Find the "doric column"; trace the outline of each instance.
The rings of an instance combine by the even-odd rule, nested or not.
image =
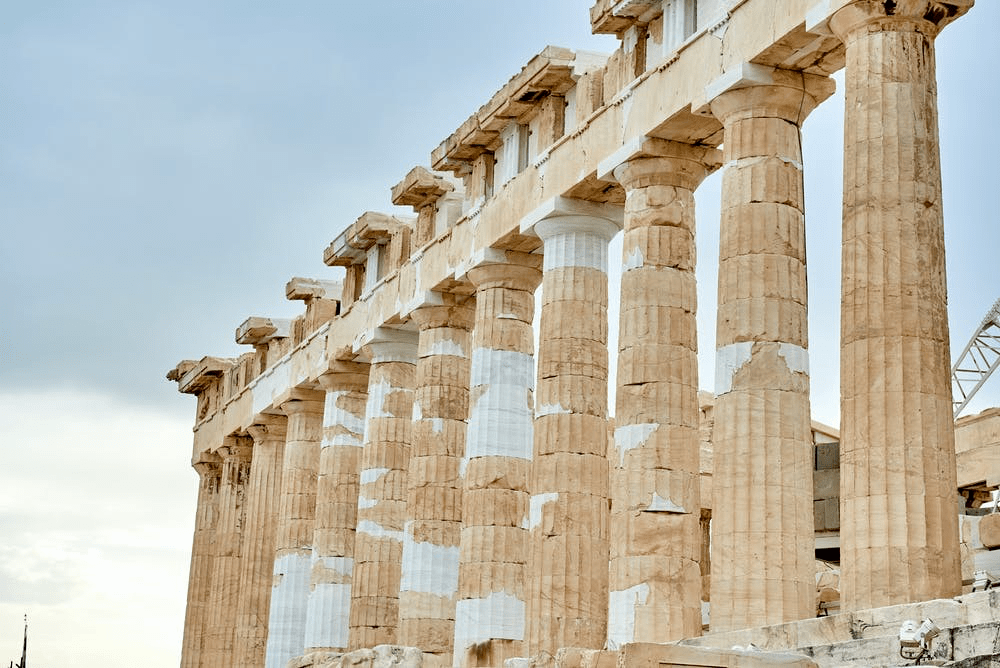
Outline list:
[[[456,604],[454,666],[502,666],[505,659],[523,655],[525,617],[524,586],[527,548],[528,482],[533,440],[534,341],[533,336],[534,291],[541,280],[537,256],[495,251],[494,263],[484,263],[468,271],[468,278],[476,287],[476,306],[471,355],[469,413],[464,469],[463,516],[460,551],[458,600]]]
[[[545,651],[554,654],[559,647],[603,648],[607,630],[609,533],[609,472],[607,454],[608,297],[607,245],[621,225],[621,206],[603,206],[577,200],[559,199],[544,207],[538,218],[522,224],[523,231],[530,225],[544,243],[542,296],[533,458],[531,467],[528,524],[530,529],[526,642],[529,656]]]
[[[253,450],[249,482],[246,489],[243,554],[241,564],[240,588],[236,616],[235,667],[240,668],[259,668],[264,665],[276,537],[283,452],[286,438],[286,418],[282,416],[262,416],[258,422],[247,429],[253,440]]]
[[[814,546],[812,508],[812,449],[807,344],[807,302],[800,124],[811,110],[834,90],[832,79],[746,64],[742,82],[711,99],[711,110],[724,126],[724,157],[716,351],[711,598],[711,627],[714,632],[779,623],[815,615]]]
[[[280,409],[288,416],[286,441],[283,456],[279,506],[265,664],[266,668],[284,668],[289,660],[303,654],[305,645],[305,622],[309,590],[319,457],[325,396],[321,391],[295,389],[290,400],[281,404]]]
[[[844,609],[853,610],[957,595],[961,590],[958,540],[955,462],[935,74],[934,39],[943,26],[968,9],[972,2],[917,0],[906,2],[855,2],[835,13],[829,25],[846,45],[844,186],[841,335],[841,595]]]
[[[404,523],[406,516],[406,480],[411,447],[411,426],[417,350],[416,332],[378,328],[364,348],[371,359],[364,442],[360,470],[354,568],[350,613],[349,647],[353,649],[396,643],[399,618],[399,597]]]
[[[204,665],[210,668],[228,668],[233,665],[233,655],[236,621],[236,609],[241,587],[240,576],[245,506],[245,493],[250,473],[252,449],[249,438],[229,436],[216,453],[222,458],[222,465],[219,492],[219,520],[216,528],[215,557],[213,561],[212,592],[210,597]]]
[[[440,305],[425,305],[409,314],[419,329],[419,337],[413,417],[413,440],[407,480],[407,513],[404,527],[400,595],[400,616],[399,643],[450,659],[454,638],[455,602],[458,588],[459,550],[462,523],[462,485],[459,463],[464,455],[469,400],[470,336],[474,315],[474,301],[466,297],[431,294]]]
[[[200,460],[193,465],[199,476],[199,488],[188,585],[188,592],[181,660],[181,668],[200,668],[203,664],[203,652],[207,629],[209,600],[215,550],[215,534],[218,521],[218,507],[221,466],[217,454],[202,453]]]
[[[666,642],[701,635],[701,552],[699,456],[699,424],[696,304],[695,188],[722,162],[718,149],[647,138],[598,171],[611,171],[626,190],[614,446],[611,455],[611,524],[608,639],[611,647],[633,642]]]
[[[347,649],[359,487],[359,482],[368,382],[368,364],[337,360],[331,364],[330,371],[320,376],[319,380],[326,392],[322,445],[320,455],[309,599],[306,626],[306,653],[321,650],[342,650]]]

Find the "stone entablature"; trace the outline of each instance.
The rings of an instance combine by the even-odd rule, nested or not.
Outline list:
[[[207,633],[209,664],[227,666],[226,652],[264,657],[250,616],[264,614],[260,598],[240,599],[236,573],[253,573],[257,592],[269,564],[263,553],[244,563],[236,530],[245,493],[254,500],[256,533],[275,544],[266,668],[279,668],[302,653],[412,642],[458,666],[485,666],[576,644],[591,648],[687,637],[700,633],[699,605],[711,589],[717,630],[796,620],[816,613],[814,531],[845,535],[847,607],[956,594],[961,582],[952,500],[955,466],[951,420],[932,418],[945,403],[947,336],[941,231],[933,57],[913,64],[905,55],[917,46],[932,53],[936,31],[971,7],[971,0],[875,3],[864,0],[600,0],[590,12],[594,30],[617,34],[622,46],[608,57],[548,46],[431,154],[431,169],[416,166],[391,190],[393,204],[412,207],[416,217],[365,212],[325,248],[323,262],[346,270],[343,282],[292,278],[286,298],[304,302],[306,312],[291,320],[251,317],[236,330],[237,342],[254,348],[238,358],[183,361],[167,377],[198,398],[193,459],[203,476],[204,497],[220,516],[200,511],[191,587],[211,587],[212,597],[194,596],[188,634]],[[860,171],[845,171],[844,323],[842,390],[846,393],[839,498],[808,487],[832,486],[831,466],[819,466],[839,435],[810,424],[800,123],[834,90],[829,74],[848,65],[847,157]],[[694,193],[704,176],[724,168],[715,406],[710,412],[697,399]],[[907,321],[920,321],[914,368],[932,369],[901,388],[915,395],[885,413],[904,353],[871,332],[919,282],[933,298],[922,321],[922,304],[907,301]],[[920,213],[934,272],[884,273],[863,259],[871,242],[892,250],[907,246],[895,210]],[[608,241],[625,228],[620,350],[607,351]],[[905,96],[871,81],[883,61],[907,66]],[[906,441],[927,465],[900,460],[886,415],[914,426]],[[237,599],[245,648],[228,636],[229,618],[217,606]],[[904,175],[881,170],[898,146],[917,148]],[[893,591],[885,565],[898,562],[914,567],[905,591]],[[609,363],[619,364],[616,420],[606,404]],[[887,131],[864,119],[890,116],[904,102],[913,113]],[[268,453],[266,472],[248,462],[247,434]],[[910,503],[928,497],[926,508],[900,509],[904,490]],[[206,521],[225,539],[211,547]],[[535,314],[535,289],[542,284],[542,308]],[[914,411],[924,394],[934,410]]]
[[[555,139],[501,189],[469,211],[466,216],[425,244],[416,262],[409,259],[410,223],[386,214],[366,214],[341,234],[323,253],[328,266],[346,266],[339,326],[322,334],[333,336],[328,347],[334,350],[353,343],[353,333],[376,324],[399,322],[403,308],[426,290],[453,286],[462,279],[463,267],[493,246],[531,252],[540,247],[540,239],[520,234],[520,220],[553,196],[566,196],[600,202],[624,202],[624,192],[614,183],[598,179],[599,164],[627,144],[653,137],[714,146],[721,142],[721,123],[704,110],[708,87],[726,73],[741,72],[742,63],[754,62],[761,77],[774,67],[798,68],[807,73],[827,74],[843,66],[843,46],[826,28],[827,15],[814,9],[815,1],[789,0],[785,11],[775,16],[771,4],[751,1],[738,3],[725,15],[727,30],[711,32],[703,25],[673,53],[627,81],[627,87],[599,83],[581,97],[581,80],[576,81],[576,125]],[[516,93],[544,90],[531,82],[555,62],[568,78],[560,85],[573,84],[572,68],[607,79],[609,74],[601,56],[562,49],[546,49],[485,106],[487,114],[508,108],[504,103]],[[472,142],[473,128],[481,127],[477,113],[431,154],[434,169],[453,169],[460,174],[485,145]],[[365,293],[365,266],[372,246],[387,248],[396,240],[377,290]],[[313,380],[323,372],[322,363],[291,359],[294,348],[267,367],[293,367]],[[261,404],[262,398],[255,401],[230,396],[222,403],[238,410]],[[227,415],[224,422],[245,427],[254,416],[247,410],[241,415]],[[294,347],[316,350],[322,326]],[[239,390],[252,395],[257,384],[269,386],[262,374]],[[464,189],[467,209],[476,198],[469,186]],[[769,32],[739,28],[757,24],[769,25]],[[205,416],[210,420],[220,406],[216,402]],[[828,2],[831,11],[846,1]],[[389,228],[406,230],[392,236]],[[813,33],[802,27],[805,18]]]

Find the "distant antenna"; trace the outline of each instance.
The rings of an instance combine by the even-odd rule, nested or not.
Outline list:
[[[1000,364],[1000,299],[998,299],[991,308],[957,360],[952,370],[952,377],[954,416],[957,417],[993,372]]]
[[[17,668],[27,668],[26,652],[27,650],[27,633],[28,617],[26,613],[24,616],[24,638],[23,643],[22,656],[20,662],[17,666]]]

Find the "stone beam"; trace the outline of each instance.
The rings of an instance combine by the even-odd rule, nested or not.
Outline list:
[[[285,293],[288,300],[295,300],[308,302],[314,299],[328,299],[339,300],[343,287],[342,282],[298,277],[294,277],[285,285]]]
[[[288,337],[291,331],[292,319],[284,319],[253,316],[248,318],[236,328],[235,335],[236,342],[242,345],[263,345],[275,339]]]
[[[186,361],[179,363],[177,367],[168,374],[168,379],[178,381],[178,389],[181,393],[192,394],[198,394],[219,378],[234,365],[234,361],[230,359],[213,357],[205,357],[192,366]],[[178,377],[179,372],[182,368],[187,370]]]
[[[374,324],[399,323],[401,305],[411,302],[416,294],[460,283],[469,259],[506,244],[513,250],[535,250],[540,241],[528,238],[534,245],[526,248],[511,247],[526,240],[520,233],[520,221],[547,200],[583,193],[591,199],[625,196],[619,185],[598,179],[599,166],[622,147],[641,138],[660,138],[714,146],[722,142],[721,125],[713,116],[691,112],[692,101],[706,100],[705,86],[740,63],[752,62],[776,66],[786,63],[797,64],[809,72],[826,74],[843,66],[843,47],[818,18],[809,25],[817,32],[806,31],[805,15],[818,4],[815,0],[784,0],[782,12],[775,12],[775,0],[746,0],[730,11],[724,25],[707,27],[689,37],[675,53],[647,70],[583,120],[574,130],[556,141],[500,190],[441,237],[420,250],[419,261],[404,262],[395,275],[388,276],[374,292],[360,299],[338,318],[338,327],[322,326],[290,355],[280,360],[200,426],[195,435],[196,450],[249,426],[254,416],[265,410],[290,387],[302,382],[314,382],[325,369],[326,352],[352,344],[355,333]],[[340,234],[324,252],[324,263],[341,267],[365,262],[365,251],[352,246],[354,226]],[[434,151],[432,162],[445,159],[450,144],[459,141],[459,132]],[[577,65],[585,54],[576,54]]]

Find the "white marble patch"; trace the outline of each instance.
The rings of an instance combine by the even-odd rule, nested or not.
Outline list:
[[[391,470],[388,468],[371,468],[361,470],[360,475],[360,484],[368,484],[376,481]]]
[[[617,451],[619,460],[618,467],[623,469],[625,457],[628,451],[642,446],[659,427],[659,423],[642,423],[633,425],[627,425],[615,428],[614,433],[615,446]]]
[[[780,343],[779,348],[778,355],[784,359],[790,371],[809,375],[809,357],[808,350],[798,345],[787,343]]]
[[[427,542],[419,542],[414,540],[408,526],[403,533],[403,542],[400,591],[410,591],[428,593],[444,597],[454,596],[458,591],[459,546],[442,546]]]
[[[529,502],[529,515],[526,523],[522,527],[530,530],[540,525],[542,518],[542,510],[545,504],[557,500],[560,495],[555,492],[549,492],[545,493],[532,495]]]
[[[271,594],[265,664],[265,668],[284,668],[289,660],[303,654],[305,646],[305,628],[310,587],[311,561],[311,554],[292,553],[283,555],[276,559],[274,565],[274,583]]]
[[[453,356],[463,358],[467,358],[468,354],[459,343],[452,340],[436,340],[431,346],[428,351],[428,355],[442,355]]]
[[[375,522],[368,520],[360,520],[357,525],[356,532],[379,538],[387,538],[401,542],[403,541],[403,531],[388,530]]]
[[[650,589],[646,582],[620,591],[609,591],[608,642],[608,649],[618,649],[626,644],[634,641],[636,606],[646,604]]]
[[[750,360],[754,341],[733,343],[716,349],[715,395],[725,394],[732,390],[732,382],[735,374]]]
[[[460,665],[467,649],[475,644],[492,639],[524,640],[525,602],[505,592],[495,592],[484,598],[459,600],[456,604],[455,637],[455,653],[456,665]]]

